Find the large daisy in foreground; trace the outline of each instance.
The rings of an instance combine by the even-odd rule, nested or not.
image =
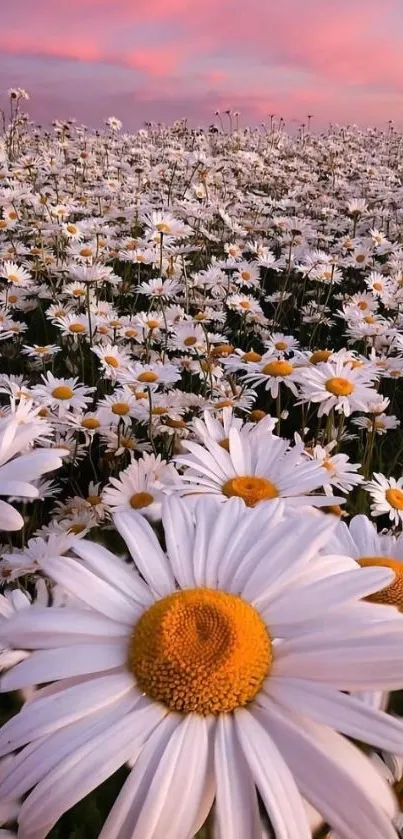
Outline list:
[[[323,494],[309,494],[328,483],[328,471],[317,462],[307,459],[302,441],[291,446],[289,441],[275,435],[260,423],[251,431],[245,426],[241,429],[229,427],[228,438],[217,441],[205,434],[202,445],[187,440],[182,442],[182,447],[190,453],[177,456],[174,460],[185,467],[181,479],[175,487],[182,495],[196,497],[201,494],[207,494],[220,501],[226,501],[232,497],[241,497],[248,507],[253,507],[260,502],[281,499],[291,506],[327,506],[344,502],[343,498]]]
[[[327,517],[282,519],[282,504],[263,504],[250,511],[238,498],[221,507],[203,498],[193,514],[177,497],[164,501],[163,520],[167,553],[163,552],[150,525],[134,511],[116,514],[116,523],[142,576],[97,544],[78,539],[74,548],[77,558],[46,558],[42,569],[84,605],[29,609],[8,619],[1,634],[8,645],[35,651],[2,678],[4,691],[35,684],[56,682],[38,691],[16,716],[4,725],[0,736],[0,754],[22,749],[10,758],[0,783],[0,796],[26,797],[19,813],[20,835],[26,839],[42,839],[61,815],[127,761],[132,768],[100,835],[104,839],[191,839],[203,824],[215,799],[217,835],[222,839],[262,839],[258,791],[277,839],[307,839],[311,837],[302,794],[345,839],[393,839],[394,796],[367,758],[341,734],[403,754],[403,724],[341,692],[366,687],[396,688],[403,683],[403,619],[396,610],[359,601],[391,580],[389,569],[362,568],[346,556],[336,573],[332,558],[321,554],[334,524]]]

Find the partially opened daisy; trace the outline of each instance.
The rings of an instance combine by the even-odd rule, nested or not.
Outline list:
[[[2,688],[9,691],[48,682],[0,732],[0,754],[14,753],[0,779],[0,797],[26,797],[19,813],[20,836],[44,838],[61,815],[128,761],[133,767],[100,835],[104,839],[190,839],[202,826],[215,798],[218,835],[227,839],[262,839],[257,790],[265,807],[276,839],[311,839],[301,793],[345,839],[393,839],[394,798],[386,781],[378,775],[368,760],[343,734],[403,754],[403,724],[344,693],[364,686],[397,688],[403,681],[403,618],[388,607],[379,621],[381,607],[360,600],[390,581],[390,571],[377,568],[362,569],[345,556],[343,570],[335,573],[332,558],[320,555],[332,529],[330,518],[283,520],[283,506],[278,503],[249,510],[236,498],[223,508],[203,498],[193,516],[185,504],[175,497],[164,501],[163,521],[167,554],[163,552],[150,525],[134,511],[116,514],[115,522],[142,576],[98,544],[78,539],[73,549],[77,557],[45,558],[42,571],[77,598],[77,605],[29,610],[11,617],[1,628],[1,638],[12,647],[34,651],[3,677]]]
[[[343,499],[321,493],[317,495],[308,494],[322,487],[328,480],[328,473],[319,463],[307,459],[302,442],[291,446],[289,441],[271,433],[263,420],[264,428],[260,429],[260,423],[250,430],[249,424],[242,428],[230,427],[224,445],[206,434],[202,445],[186,440],[181,445],[190,452],[174,459],[185,468],[180,481],[175,487],[182,495],[194,497],[205,493],[220,501],[226,501],[232,497],[241,497],[247,506],[253,507],[260,502],[281,498],[294,506],[326,506],[343,503]]]
[[[326,470],[328,474],[327,482],[323,485],[326,493],[330,493],[333,487],[346,493],[352,490],[354,486],[361,484],[365,478],[357,471],[361,465],[360,463],[350,463],[348,455],[336,451],[333,455],[332,453],[337,445],[337,441],[332,441],[325,446],[315,445],[308,455],[314,460],[320,463]]]

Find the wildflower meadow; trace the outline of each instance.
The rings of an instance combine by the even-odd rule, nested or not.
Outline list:
[[[0,709],[0,837],[39,839],[394,839],[403,833],[403,495],[403,135],[390,123],[383,130],[334,125],[322,133],[306,127],[292,133],[276,118],[256,129],[243,127],[236,114],[221,114],[208,129],[150,123],[133,135],[113,116],[97,132],[71,121],[56,120],[49,130],[37,127],[24,112],[27,91],[15,87],[4,102],[0,140]]]

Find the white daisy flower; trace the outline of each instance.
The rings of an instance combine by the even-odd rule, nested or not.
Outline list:
[[[218,501],[226,501],[232,497],[241,497],[247,506],[253,507],[260,502],[282,498],[291,506],[327,506],[340,503],[343,499],[332,496],[307,494],[322,487],[327,477],[327,472],[320,465],[308,460],[304,454],[304,443],[291,446],[289,441],[270,433],[266,427],[261,434],[257,424],[255,432],[231,427],[228,432],[228,446],[223,447],[213,439],[204,438],[203,445],[184,440],[181,445],[190,452],[175,458],[176,462],[186,467],[177,488],[184,496],[211,495]]]
[[[373,503],[371,506],[371,512],[374,517],[382,515],[388,515],[391,521],[396,525],[403,522],[403,476],[397,480],[393,477],[387,478],[381,473],[373,473],[373,479],[365,484],[365,487],[373,499]]]
[[[100,361],[102,366],[102,370],[106,377],[115,381],[120,371],[126,370],[132,359],[130,352],[124,348],[115,345],[110,343],[106,343],[91,348],[93,353],[97,356]]]
[[[360,463],[351,464],[348,455],[340,452],[332,453],[337,444],[335,440],[325,446],[317,445],[307,454],[314,460],[319,462],[326,470],[328,474],[328,478],[324,485],[324,490],[326,494],[331,492],[332,486],[343,492],[348,493],[356,486],[360,484],[364,481],[364,476],[357,471],[362,467]]]
[[[156,363],[146,364],[136,363],[129,366],[127,370],[122,370],[118,373],[120,382],[131,386],[154,389],[161,385],[166,387],[176,383],[181,377],[180,370],[173,364],[168,362],[166,363]]]
[[[79,386],[77,377],[71,378],[56,378],[49,370],[46,375],[42,375],[43,384],[35,386],[32,390],[33,395],[41,404],[49,406],[52,410],[57,410],[60,418],[71,410],[84,410],[92,400],[91,393],[96,389],[92,387]]]
[[[354,366],[349,362],[345,364],[341,358],[333,361],[327,361],[301,368],[294,375],[300,386],[300,397],[298,405],[306,402],[319,403],[318,416],[320,417],[334,409],[338,412],[342,412],[346,417],[356,410],[367,411],[369,403],[373,402],[376,397],[376,390],[371,386],[375,377],[372,370],[363,370],[361,366]]]
[[[276,399],[279,393],[281,383],[285,384],[291,391],[296,396],[298,392],[295,382],[299,380],[296,376],[296,369],[291,361],[278,357],[278,355],[265,355],[260,363],[252,363],[247,366],[252,371],[243,376],[241,380],[249,385],[254,384],[258,385],[264,384],[266,390],[270,392],[272,398]]]
[[[360,600],[389,581],[391,573],[384,569],[359,569],[351,559],[337,575],[318,555],[332,529],[328,519],[284,521],[280,504],[248,511],[237,499],[222,509],[203,500],[193,517],[179,500],[166,499],[163,514],[167,555],[162,551],[149,524],[134,512],[116,514],[116,524],[143,578],[100,545],[81,539],[73,549],[84,562],[69,557],[44,559],[42,570],[84,604],[27,610],[8,619],[0,634],[9,646],[33,651],[2,678],[2,690],[16,690],[35,684],[56,682],[42,689],[1,729],[0,753],[14,753],[0,779],[0,796],[25,797],[19,813],[20,834],[44,838],[62,814],[128,761],[132,768],[99,838],[187,839],[201,828],[215,799],[218,831],[228,839],[262,836],[257,794],[258,790],[276,837],[310,839],[311,834],[301,793],[341,835],[358,839],[394,839],[395,800],[389,786],[365,755],[342,735],[365,741],[376,747],[403,753],[403,723],[344,693],[364,686],[393,688],[403,682],[401,615],[379,622],[378,607]]]
[[[21,288],[27,288],[32,285],[33,280],[31,274],[25,269],[17,265],[15,262],[6,260],[0,268],[0,277],[3,278],[11,285],[17,286]]]
[[[171,484],[178,481],[178,475],[173,464],[169,464],[158,455],[144,453],[141,459],[132,462],[125,470],[120,473],[118,478],[111,477],[102,494],[102,502],[113,512],[134,509],[151,521],[156,521],[161,518],[161,507],[162,501]]]

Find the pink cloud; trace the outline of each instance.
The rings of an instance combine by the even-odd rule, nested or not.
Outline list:
[[[119,95],[119,79],[124,77],[125,90],[131,89],[136,100],[162,107],[162,97],[174,110],[180,103],[205,113],[211,101],[211,112],[225,104],[260,119],[275,107],[288,114],[317,109],[324,121],[337,110],[339,120],[356,114],[372,121],[403,105],[403,53],[400,34],[403,26],[403,4],[398,0],[328,0],[283,0],[280,4],[266,0],[203,0],[202,4],[189,0],[34,0],[14,0],[3,9],[0,48],[3,65],[10,58],[15,74],[19,59],[34,57],[29,79],[19,79],[17,83],[31,88],[33,114],[37,96],[45,96],[44,88],[35,79],[35,66],[44,69],[43,60],[84,62],[83,77],[92,94],[88,113],[98,113],[95,98],[109,106],[104,84],[105,65],[116,66],[109,88]],[[77,108],[80,109],[80,92],[77,88]],[[62,102],[63,84],[61,80],[59,94]],[[76,67],[74,77],[79,75],[81,69]],[[65,91],[69,102],[72,91]],[[53,75],[49,70],[49,86]]]

